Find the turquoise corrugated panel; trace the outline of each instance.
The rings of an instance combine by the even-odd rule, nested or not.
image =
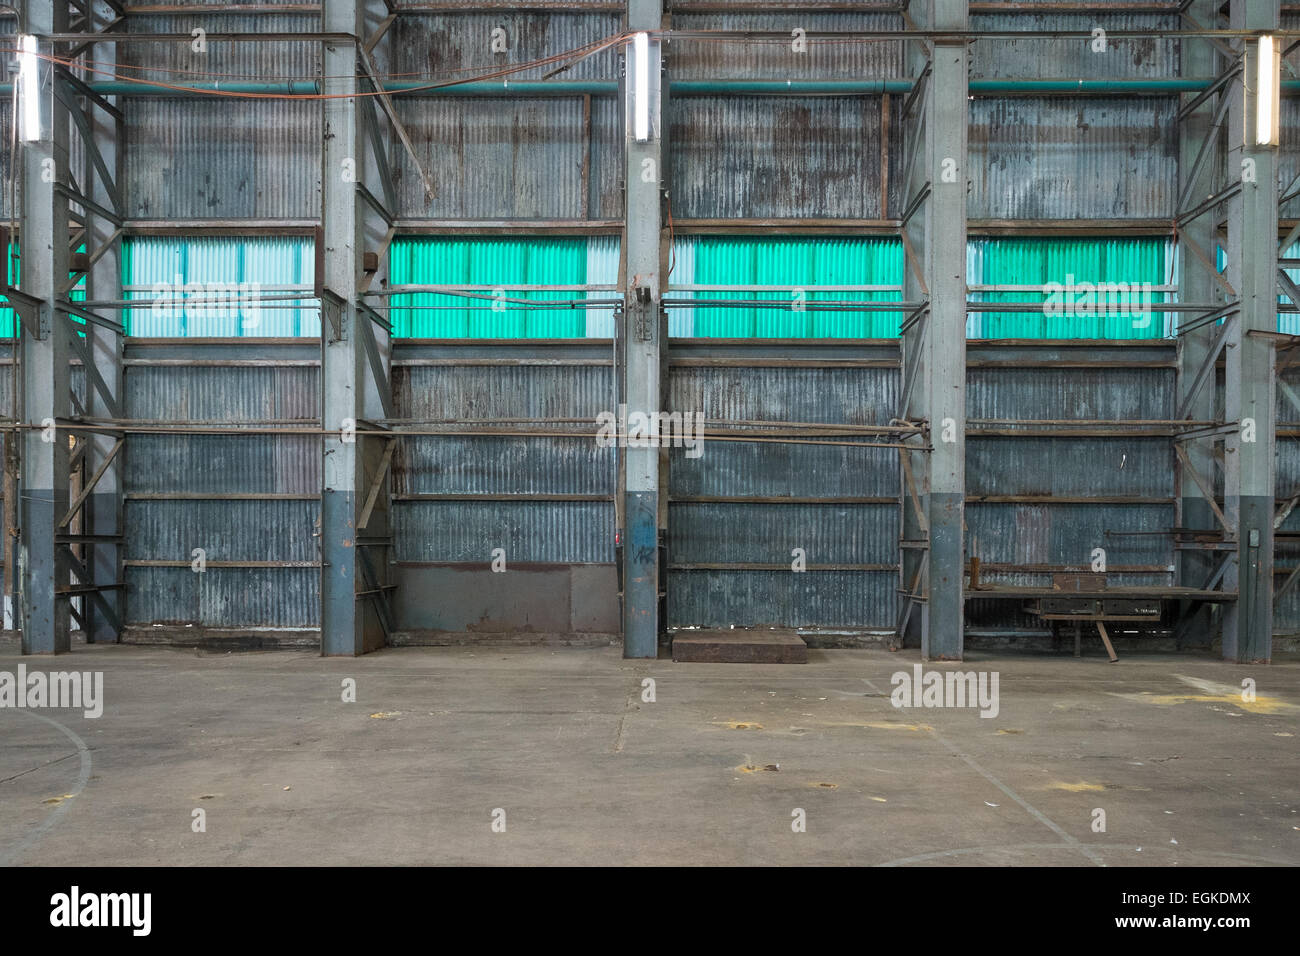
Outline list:
[[[129,335],[147,337],[318,337],[320,332],[319,310],[311,296],[314,283],[314,241],[305,237],[131,237],[124,240],[123,281],[125,298],[154,300],[149,306],[124,310],[124,321]],[[213,286],[226,301],[186,302],[195,296],[185,289],[193,284]],[[257,302],[252,296],[294,296],[300,297]]]
[[[499,298],[492,289],[514,285],[580,285],[588,282],[589,240],[580,238],[482,237],[407,237],[394,240],[390,261],[390,280],[393,285],[416,284],[487,287],[469,298],[444,294],[419,293],[395,296],[390,317],[395,337],[436,338],[579,338],[587,335],[587,316],[582,308],[538,309],[507,300],[559,301],[584,298],[583,293],[572,291],[517,291],[505,289]]]
[[[969,276],[970,285],[1073,285],[1111,283],[1163,285],[1172,280],[1166,272],[1167,240],[1158,238],[1087,239],[1075,238],[984,238],[972,240],[973,253],[967,259],[975,269]],[[1075,338],[1118,339],[1157,338],[1165,336],[1165,315],[1152,308],[1144,315],[1145,295],[1135,290],[1104,308],[1078,309],[1077,300],[1065,301],[1056,315],[1043,312],[984,312],[967,330],[971,337],[1068,339]],[[1047,303],[1047,292],[986,292],[972,296],[980,301],[1015,303]],[[1152,290],[1151,303],[1159,303],[1165,296]]]
[[[14,338],[17,333],[17,317],[14,311],[7,306],[0,306],[0,338]],[[19,248],[18,243],[11,243],[7,263],[8,285],[17,286],[20,281]],[[70,301],[84,302],[86,298],[84,275],[70,292]],[[84,325],[86,320],[72,315],[72,322],[77,325]],[[86,252],[86,246],[82,244],[78,246],[77,252]],[[6,297],[0,295],[0,304],[8,301]]]
[[[903,251],[898,240],[869,238],[835,238],[700,237],[694,247],[694,283],[702,285],[746,284],[780,286],[797,289],[819,285],[876,285],[901,286],[903,279]],[[700,291],[695,298],[734,301],[790,299],[792,308],[707,307],[694,309],[694,335],[701,337],[754,338],[881,338],[898,336],[901,314],[896,312],[814,311],[794,307],[797,298],[789,291],[761,292]],[[888,301],[901,299],[901,289],[872,292],[803,292],[804,301]]]
[[[1300,314],[1294,313],[1278,314],[1278,331],[1293,335],[1300,334]],[[1282,258],[1292,259],[1300,258],[1300,243],[1296,243],[1283,253]],[[1292,281],[1300,286],[1300,268],[1284,268],[1285,272]],[[1285,296],[1279,294],[1279,302],[1283,304],[1292,304]]]
[[[16,313],[7,305],[0,309],[0,335],[6,338],[14,338],[16,334]],[[13,286],[18,285],[19,277],[18,248],[17,243],[11,243],[7,260],[8,285]],[[0,296],[0,302],[8,302],[7,298]]]

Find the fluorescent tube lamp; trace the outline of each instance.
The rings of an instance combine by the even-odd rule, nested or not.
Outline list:
[[[632,93],[633,115],[633,132],[635,141],[641,143],[649,142],[650,137],[650,83],[649,40],[647,32],[639,32],[634,35],[632,44],[633,60],[633,88]]]
[[[21,101],[19,105],[19,139],[24,142],[34,142],[40,139],[40,113],[37,44],[36,36],[24,35],[19,38],[19,49],[18,58],[19,68],[17,80]]]
[[[1280,61],[1281,48],[1273,36],[1261,36],[1257,42],[1256,73],[1256,121],[1255,144],[1259,146],[1275,146],[1279,144]]]

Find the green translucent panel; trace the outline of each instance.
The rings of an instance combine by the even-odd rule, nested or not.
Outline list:
[[[421,284],[487,287],[475,293],[485,299],[429,293],[394,295],[390,315],[394,337],[427,338],[572,338],[586,335],[586,314],[584,309],[536,309],[508,301],[494,300],[494,287],[518,285],[581,285],[587,281],[588,244],[586,238],[450,237],[395,238],[390,251],[390,283],[394,285]],[[584,298],[583,293],[571,291],[516,291],[505,289],[502,299],[569,300]]]
[[[14,338],[17,331],[17,317],[14,311],[7,306],[0,306],[0,338]],[[8,284],[15,287],[19,284],[20,275],[18,243],[11,243],[7,263]],[[84,275],[70,293],[69,300],[75,302],[84,302],[86,298]],[[72,315],[73,324],[84,325],[86,320]],[[83,244],[78,247],[77,252],[85,252],[87,247]],[[4,296],[0,296],[0,303],[8,302]]]
[[[700,285],[748,284],[793,287],[820,285],[902,285],[903,276],[903,251],[898,240],[867,238],[805,238],[702,237],[695,241],[694,283]],[[885,338],[898,336],[901,312],[810,311],[791,308],[750,308],[742,306],[700,307],[694,310],[694,335],[700,337],[746,338]],[[872,292],[807,292],[805,301],[896,301],[902,298],[901,290]],[[752,301],[756,299],[793,301],[791,292],[717,292],[696,292],[697,299]]]
[[[123,322],[128,335],[148,337],[270,337],[319,336],[319,309],[311,297],[314,285],[314,242],[309,237],[219,237],[135,236],[122,240],[122,283],[126,300],[152,300],[150,305],[123,310]],[[248,296],[237,304],[190,303],[185,288],[190,283],[215,283],[225,288],[218,294]],[[296,293],[306,297],[258,301],[257,294],[284,296]]]
[[[1029,285],[1101,283],[1149,283],[1153,288],[1171,282],[1166,272],[1166,238],[1085,239],[1081,238],[989,238],[971,240],[972,266],[968,280],[971,285]],[[1137,315],[1122,306],[1139,301],[1135,293],[1121,302],[1119,308],[1093,310],[1091,314],[1080,314],[1080,310],[1063,304],[1061,314],[1049,315],[1041,311],[976,313],[967,334],[973,338],[1085,339],[1162,338],[1166,333],[1165,314],[1151,309],[1150,315]],[[1047,303],[1046,292],[987,292],[971,295],[976,301]],[[1164,294],[1152,291],[1151,302],[1165,301]]]

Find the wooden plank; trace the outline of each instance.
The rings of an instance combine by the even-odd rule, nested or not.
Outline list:
[[[1099,620],[1096,623],[1099,633],[1112,663],[1117,662],[1118,658],[1115,651],[1108,634],[1104,623]]]
[[[675,635],[672,644],[673,661],[684,662],[740,663],[771,663],[786,664],[807,662],[807,647],[804,641],[791,632],[729,630],[725,631],[703,631]]]

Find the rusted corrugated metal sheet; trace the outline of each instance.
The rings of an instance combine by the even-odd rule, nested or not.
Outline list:
[[[402,455],[403,463],[396,475],[398,494],[614,494],[615,449],[598,447],[591,435],[571,438],[483,437],[454,436],[408,439]]]
[[[829,498],[897,496],[899,488],[898,453],[892,449],[846,447],[842,445],[755,443],[704,439],[700,458],[689,459],[683,449],[671,449],[671,493],[680,496],[703,496],[808,497]]]
[[[320,507],[315,500],[129,500],[126,504],[126,559],[167,560],[191,562],[193,549],[203,549],[206,561],[318,561],[320,552],[312,531]]]
[[[1172,584],[1173,552],[1171,537],[1158,535],[1121,535],[1117,532],[1165,531],[1173,526],[1173,504],[1163,505],[1080,504],[1066,503],[1021,504],[969,502],[967,506],[968,550],[984,563],[1089,568],[1094,548],[1104,548],[1111,583],[1143,583],[1113,569],[1124,566],[1155,566],[1168,568],[1170,572],[1130,572],[1153,574]],[[999,571],[981,569],[981,579],[999,580]],[[1036,575],[1050,587],[1051,571]]]
[[[773,217],[856,218],[873,219],[880,215],[880,97],[807,98],[791,97],[693,97],[670,100],[671,193],[675,218]]]
[[[1147,420],[1172,418],[1175,370],[1163,368],[1025,368],[970,368],[967,374],[967,414],[969,419],[1038,420],[1062,419]]]
[[[123,80],[139,78],[176,85],[222,81],[274,82],[279,81],[311,81],[319,75],[322,44],[318,41],[277,39],[288,34],[320,32],[321,19],[319,13],[225,13],[200,8],[191,14],[149,14],[129,17],[126,32],[137,34],[166,34],[191,35],[193,30],[202,29],[208,34],[259,34],[267,39],[257,42],[206,40],[206,52],[195,51],[191,42],[169,41],[123,43],[117,47],[118,73]],[[204,101],[217,101],[218,97],[208,97]]]
[[[575,419],[593,429],[591,436],[554,438],[463,436],[422,436],[404,441],[394,457],[394,491],[398,494],[452,494],[469,496],[566,494],[610,496],[610,501],[500,501],[471,498],[446,501],[408,501],[395,503],[396,556],[403,561],[487,562],[494,547],[505,548],[508,561],[559,563],[609,562],[613,561],[615,466],[614,450],[596,446],[594,435],[596,414],[611,409],[612,367],[595,365],[466,365],[396,367],[393,381],[400,416],[418,420],[457,421],[472,429],[474,421],[497,419]],[[561,430],[562,425],[524,425],[517,429]]]
[[[311,218],[319,215],[320,107],[317,101],[168,98],[138,98],[127,109],[126,190],[129,216],[148,219],[259,218]]]
[[[791,566],[793,549],[803,548],[808,565],[829,564],[892,564],[897,562],[898,509],[895,504],[852,504],[675,502],[670,509],[670,563],[675,564],[769,564]]]
[[[871,424],[886,424],[896,413],[898,370],[885,368],[689,366],[674,369],[670,381],[671,409],[703,413],[709,420]]]
[[[1088,438],[971,437],[966,446],[967,496],[992,495],[1136,496],[1173,497],[1174,451],[1168,438]]]
[[[492,99],[405,97],[394,101],[424,167],[433,177],[438,196],[426,203],[422,182],[401,149],[394,154],[393,173],[398,185],[401,215],[440,218],[580,218],[583,210],[583,164],[586,151],[582,98]]]
[[[892,626],[896,612],[898,576],[891,572],[838,572],[810,571],[798,574],[787,571],[710,571],[673,571],[668,592],[668,618],[671,627],[832,627],[861,628]]]
[[[190,562],[193,548],[203,548],[208,561],[316,561],[319,553],[314,533],[319,511],[320,439],[294,435],[132,434],[128,440],[125,468],[127,559]],[[182,622],[208,626],[313,626],[318,618],[319,570],[314,568],[209,568],[200,575],[189,568],[127,568],[128,619],[134,623]],[[247,367],[196,365],[128,365],[125,376],[126,413],[141,421],[221,422],[280,420],[288,427],[307,424],[318,415],[319,369],[307,366]],[[227,494],[298,495],[307,497],[272,500],[240,500],[175,497],[160,499],[132,497]],[[274,346],[259,342],[248,354],[263,360],[274,355]],[[138,347],[132,355],[149,354]]]
[[[463,10],[449,15],[414,13],[399,17],[393,25],[389,48],[392,72],[402,81],[457,79],[484,74],[569,53],[621,33],[622,15],[602,13],[533,12],[512,8],[490,13],[468,6]],[[559,78],[573,80],[618,78],[621,52],[616,46],[585,57],[573,63]],[[510,79],[539,79],[570,59],[566,58],[510,75]]]
[[[674,14],[674,31],[717,31],[773,34],[777,36],[718,39],[684,37],[671,41],[671,69],[673,79],[841,79],[852,80],[904,78],[904,41],[848,37],[853,33],[898,31],[904,28],[902,18],[894,14],[804,12],[785,10],[781,12]],[[805,31],[802,37],[793,36],[795,28]]]
[[[319,572],[316,568],[296,569],[233,569],[211,568],[200,575],[187,568],[137,568],[127,568],[127,621],[131,624],[186,624],[209,627],[254,626],[319,627]]]
[[[892,500],[882,504],[836,503],[835,498],[898,498],[900,482],[896,452],[891,449],[856,449],[843,446],[706,441],[700,458],[688,459],[682,449],[672,451],[671,496],[826,498],[827,502],[673,502],[670,506],[669,564],[789,564],[793,548],[804,548],[808,564],[891,564],[897,560],[899,506]],[[886,626],[894,620],[896,571],[689,570],[680,568],[669,571],[669,626]],[[703,413],[707,420],[879,424],[892,419],[897,402],[898,369],[889,368],[718,366],[676,366],[670,374],[670,409]]]
[[[977,98],[970,102],[969,167],[972,185],[967,214],[974,218],[1170,218],[1177,195],[1176,97],[1083,98],[1006,97],[997,99]]]
[[[398,561],[449,562],[490,565],[494,549],[503,548],[508,569],[511,562],[548,563],[611,563],[614,559],[614,514],[612,502],[459,500],[439,501],[395,502],[395,552]]]
[[[1107,12],[1104,16],[1055,14],[1046,15],[1024,14],[971,15],[971,31],[1069,31],[1086,35],[1066,39],[1002,36],[974,41],[970,49],[972,79],[997,78],[1160,78],[1179,76],[1179,40],[1167,37],[1107,37],[1105,51],[1096,51],[1089,34],[1098,27],[1112,34],[1127,31],[1169,32],[1183,29],[1177,16]]]

